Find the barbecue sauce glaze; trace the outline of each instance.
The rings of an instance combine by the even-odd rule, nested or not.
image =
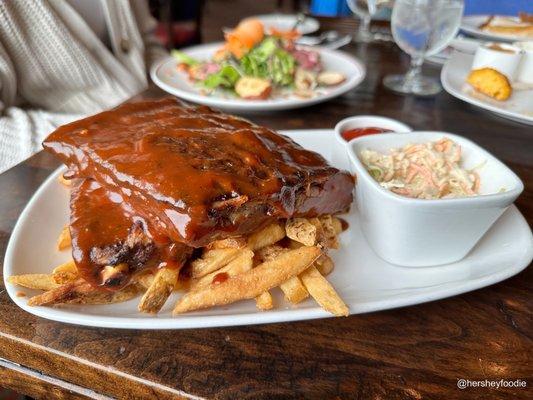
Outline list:
[[[125,240],[133,223],[141,224],[145,233],[154,243],[158,252],[175,243],[185,247],[202,247],[214,240],[237,235],[246,235],[280,218],[338,213],[347,210],[351,204],[354,178],[349,174],[329,166],[320,155],[302,148],[291,140],[268,129],[254,125],[246,120],[216,112],[207,107],[188,107],[174,99],[125,104],[115,109],[60,127],[45,140],[43,146],[60,158],[69,168],[68,177],[93,181],[82,188],[83,194],[73,207],[71,201],[73,252],[78,268],[86,279],[96,284],[106,284],[96,279],[103,267],[88,260],[83,261],[81,254],[89,255],[93,246],[104,246]],[[173,257],[155,257],[170,263]],[[86,222],[93,228],[84,231]]]

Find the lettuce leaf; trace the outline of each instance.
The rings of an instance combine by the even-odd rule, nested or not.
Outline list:
[[[192,57],[180,51],[176,50],[171,50],[171,54],[178,62],[191,66],[199,64],[200,62]]]
[[[295,60],[293,56],[279,46],[279,42],[276,38],[268,37],[257,46],[241,58],[240,63],[240,67],[246,75],[256,77],[268,79],[276,85],[285,86],[292,84],[295,68]]]
[[[240,75],[236,68],[230,65],[224,65],[218,72],[210,75],[203,81],[203,85],[207,88],[213,89],[217,87],[233,88],[240,77]]]

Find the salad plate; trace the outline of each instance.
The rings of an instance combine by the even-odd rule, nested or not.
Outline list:
[[[441,72],[441,82],[445,90],[453,96],[473,105],[484,109],[494,113],[502,117],[533,126],[533,89],[516,89],[508,100],[504,101],[498,101],[478,93],[466,83],[467,77],[470,72],[474,56],[475,55],[462,53],[456,51],[445,64]]]
[[[524,41],[533,40],[531,37],[507,35],[489,32],[480,29],[481,25],[487,22],[491,15],[471,15],[463,17],[460,28],[461,30],[471,36],[490,41],[501,41],[505,42]],[[504,18],[508,19],[517,23],[521,20],[518,17],[506,16]]]
[[[283,92],[263,100],[249,99],[240,98],[229,92],[223,91],[216,91],[210,94],[205,93],[205,89],[193,82],[187,73],[178,68],[179,63],[176,59],[171,57],[163,60],[154,66],[151,71],[151,77],[154,83],[167,92],[185,100],[214,107],[228,111],[242,112],[283,110],[302,107],[320,103],[341,95],[353,89],[363,81],[366,74],[365,65],[357,59],[343,52],[324,48],[313,47],[320,55],[323,70],[333,70],[343,75],[345,78],[340,84],[316,89],[312,96],[306,98],[295,95],[289,89]],[[222,47],[224,43],[215,43],[191,47],[183,50],[182,53],[196,60],[206,61],[212,59],[216,52]]]
[[[268,311],[258,311],[252,302],[238,302],[228,306],[184,314],[178,317],[171,317],[172,308],[181,293],[175,292],[157,316],[139,313],[137,309],[138,298],[122,303],[102,305],[67,305],[55,307],[31,307],[27,305],[27,297],[37,292],[24,288],[25,297],[20,297],[22,289],[7,282],[7,276],[28,273],[47,273],[53,267],[67,260],[70,256],[68,251],[56,251],[56,237],[68,220],[69,191],[56,179],[65,170],[61,167],[47,179],[34,195],[22,213],[12,233],[5,256],[3,272],[7,293],[18,306],[35,315],[56,321],[98,327],[140,329],[177,329],[242,325],[292,321],[331,317],[311,299],[291,307],[278,288],[272,290],[277,307]],[[533,256],[533,237],[527,222],[513,205],[504,213],[469,254],[459,262],[436,267],[416,268],[405,268],[391,265],[374,254],[361,232],[358,213],[354,205],[349,214],[343,215],[350,228],[340,235],[341,249],[331,254],[336,267],[328,277],[353,314],[389,309],[436,300],[481,288],[499,282],[520,272],[530,263]],[[332,130],[281,131],[305,147],[321,154],[335,166],[346,169],[346,147],[334,139]]]

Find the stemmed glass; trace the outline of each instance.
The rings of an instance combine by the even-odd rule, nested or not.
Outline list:
[[[391,4],[392,4],[393,0],[346,0],[348,5],[352,12],[361,19],[358,30],[354,38],[354,42],[365,43],[369,43],[378,40],[391,40],[390,36],[374,33],[370,31],[370,24],[373,16],[382,8]]]
[[[396,0],[392,12],[391,23],[392,33],[395,41],[402,50],[411,56],[411,66],[406,75],[392,75],[386,76],[383,82],[386,87],[394,91],[405,94],[428,95],[435,95],[443,89],[437,79],[426,77],[421,74],[421,68],[425,57],[433,55],[443,50],[458,32],[463,12],[464,5],[463,0]]]

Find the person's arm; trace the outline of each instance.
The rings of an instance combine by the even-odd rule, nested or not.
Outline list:
[[[0,42],[0,173],[22,161],[42,149],[41,142],[46,136],[58,126],[76,119],[78,116],[46,112],[41,110],[26,110],[15,106],[17,98],[17,79],[15,69],[7,53]]]
[[[42,149],[41,143],[47,135],[61,125],[71,122],[82,117],[79,115],[52,113],[41,110],[28,110],[12,106],[3,109],[0,118],[0,173],[21,162]]]
[[[152,16],[149,11],[147,0],[133,0],[132,5],[140,32],[144,43],[146,55],[146,66],[148,70],[158,61],[164,58],[168,57],[169,53],[167,51],[158,40],[155,35],[155,30],[158,22]]]

